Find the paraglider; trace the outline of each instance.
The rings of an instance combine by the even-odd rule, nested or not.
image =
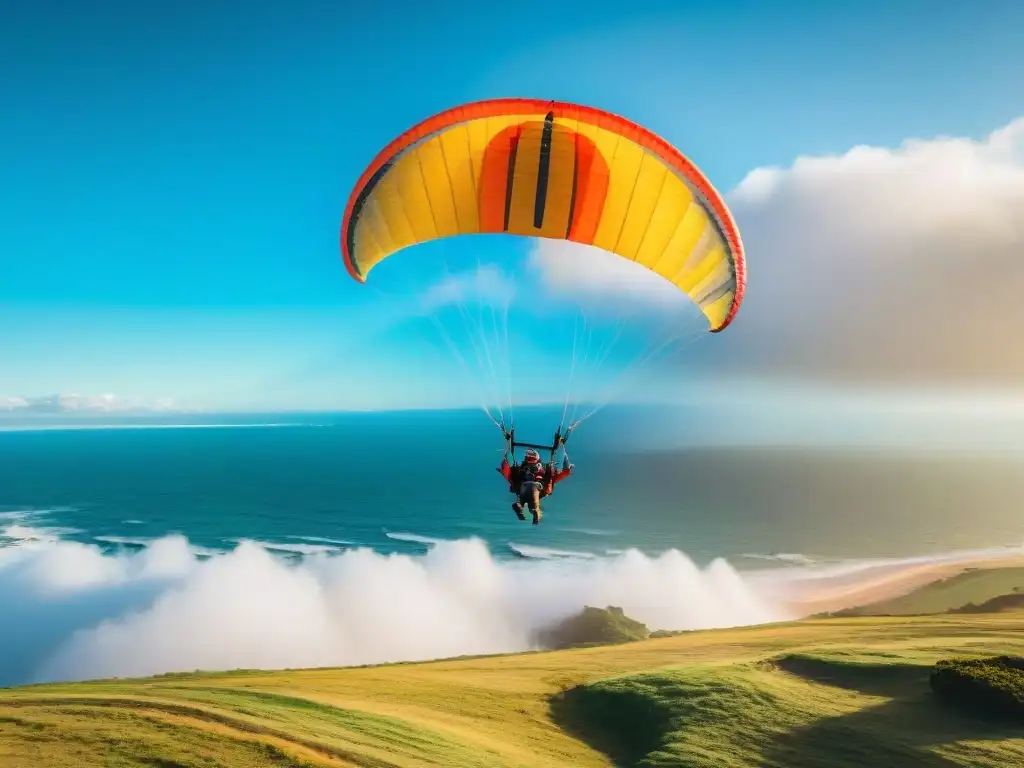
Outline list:
[[[562,469],[558,470],[555,465],[555,454],[560,446],[564,446],[567,435],[562,436],[559,429],[551,446],[542,446],[550,449],[551,455],[546,467],[541,462],[541,458],[534,444],[516,443],[512,433],[506,434],[506,440],[513,451],[515,446],[527,446],[523,462],[508,464],[508,450],[497,470],[508,483],[510,492],[517,497],[511,506],[520,521],[526,520],[523,508],[528,508],[531,513],[534,526],[539,524],[542,517],[540,500],[552,494],[556,484],[570,475],[573,468],[567,456],[563,456]]]
[[[378,263],[408,247],[437,239],[477,233],[507,234],[570,241],[596,247],[652,271],[679,289],[701,310],[714,334],[731,325],[745,296],[746,272],[743,247],[737,226],[724,201],[700,170],[672,145],[640,125],[598,108],[569,103],[518,98],[501,98],[456,106],[418,123],[387,145],[362,173],[349,198],[341,226],[341,252],[350,276],[362,283]],[[516,446],[551,451],[551,464],[578,423],[560,425],[552,446],[515,443],[513,425],[496,422],[513,457]]]

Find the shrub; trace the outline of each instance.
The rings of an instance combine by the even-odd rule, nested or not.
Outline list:
[[[959,608],[949,610],[948,613],[955,614],[995,613],[1003,611],[1016,610],[1024,607],[1024,593],[1014,592],[992,598],[980,604],[971,602]]]
[[[970,713],[993,719],[1008,720],[1024,723],[1024,657],[1000,656],[982,659],[953,658],[939,661],[934,667],[930,676],[931,689],[939,699]]]

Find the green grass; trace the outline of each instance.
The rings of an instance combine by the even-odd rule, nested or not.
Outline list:
[[[59,766],[360,766],[371,768],[418,766],[711,766],[719,767],[980,766],[1024,765],[1024,728],[981,722],[937,702],[928,687],[928,669],[940,658],[1024,653],[1021,614],[825,619],[739,629],[706,631],[624,644],[549,652],[361,668],[178,674],[140,680],[112,680],[0,690],[0,766]]]
[[[1020,728],[985,726],[947,710],[929,693],[927,666],[909,675],[903,665],[878,665],[867,674],[864,687],[855,684],[859,677],[837,660],[835,676],[847,684],[836,686],[820,683],[829,663],[818,660],[815,680],[796,674],[783,674],[767,665],[679,668],[595,683],[577,690],[567,716],[583,715],[581,729],[598,724],[600,747],[623,766],[852,766],[1008,766],[1024,759],[1024,733]]]
[[[1024,591],[1024,567],[971,569],[959,574],[926,585],[904,596],[842,611],[832,614],[840,616],[889,616],[934,614],[961,609],[969,604],[979,605],[1005,595]]]

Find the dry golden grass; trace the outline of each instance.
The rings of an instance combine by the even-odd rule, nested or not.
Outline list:
[[[749,628],[698,632],[629,644],[554,652],[348,669],[215,673],[29,687],[0,691],[0,766],[300,766],[606,766],[614,764],[740,766],[862,765],[985,766],[1024,764],[1024,739],[974,723],[938,708],[927,691],[927,663],[952,654],[1022,653],[1023,615],[1010,613],[987,616],[823,619]],[[651,733],[634,745],[630,717]]]

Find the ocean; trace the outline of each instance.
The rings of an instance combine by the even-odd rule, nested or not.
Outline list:
[[[7,649],[0,664],[0,684],[200,668],[339,665],[530,648],[535,630],[588,604],[619,604],[654,628],[675,629],[727,626],[788,618],[771,589],[820,570],[948,556],[951,552],[1019,546],[1024,539],[1024,478],[1019,457],[770,448],[685,448],[644,451],[642,441],[624,438],[630,413],[610,410],[569,440],[574,472],[544,504],[545,520],[537,527],[515,519],[506,485],[496,471],[502,452],[501,437],[480,411],[319,414],[7,417],[0,425],[0,616],[0,644]],[[525,413],[518,437],[543,442],[559,414],[538,410]]]

